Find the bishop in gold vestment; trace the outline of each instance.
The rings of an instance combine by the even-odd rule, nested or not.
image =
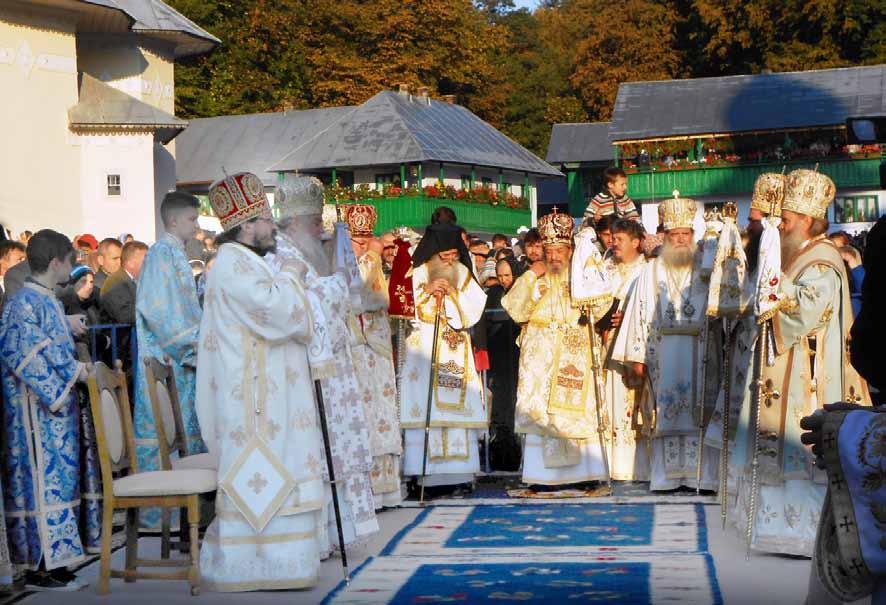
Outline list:
[[[515,283],[502,300],[502,305],[514,321],[525,326],[519,339],[520,351],[515,432],[526,435],[523,468],[523,481],[528,484],[559,485],[606,479],[606,471],[598,431],[595,390],[588,327],[579,324],[581,312],[573,303],[570,292],[570,262],[572,254],[572,219],[568,215],[553,213],[542,218],[538,224],[544,246],[545,261],[533,264]]]

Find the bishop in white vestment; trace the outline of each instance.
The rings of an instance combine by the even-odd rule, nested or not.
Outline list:
[[[814,171],[800,169],[787,174],[781,221],[781,272],[770,277],[771,295],[778,303],[760,319],[772,321],[761,372],[760,403],[742,417],[735,443],[737,482],[737,495],[734,519],[739,535],[746,536],[748,519],[751,523],[751,547],[755,550],[805,556],[812,556],[827,484],[825,474],[815,469],[813,455],[800,441],[800,419],[828,403],[847,401],[868,405],[871,401],[867,388],[850,363],[847,346],[852,317],[847,276],[838,249],[825,237],[827,209],[835,197],[836,187],[829,177]],[[757,464],[757,486],[753,485],[755,459]]]
[[[705,328],[708,286],[700,277],[700,257],[693,238],[693,225],[697,204],[690,199],[673,198],[662,203],[659,210],[665,229],[665,244],[662,254],[642,269],[636,283],[634,295],[630,297],[612,353],[612,359],[629,367],[637,379],[648,377],[655,397],[656,419],[651,448],[651,491],[662,491],[685,487],[714,490],[718,488],[718,452],[715,448],[703,447],[701,482],[696,478],[700,443],[699,414],[711,415],[716,397],[718,369],[716,347],[709,347],[714,330]]]
[[[281,271],[285,265],[297,266],[312,315],[313,327],[308,353],[312,379],[319,380],[324,401],[346,546],[364,543],[378,528],[370,479],[372,464],[369,441],[369,425],[361,397],[364,380],[356,373],[349,321],[352,315],[347,282],[343,275],[331,271],[332,264],[323,248],[320,238],[323,233],[322,212],[324,201],[322,185],[318,179],[288,175],[275,191],[275,205],[279,221],[276,252],[268,257],[271,265]],[[327,469],[324,462],[324,479],[327,483],[325,501],[319,534],[321,558],[325,558],[339,548],[331,489]]]
[[[209,451],[219,457],[216,516],[208,528],[201,550],[200,568],[206,588],[225,592],[309,587],[317,584],[319,573],[318,523],[323,500],[324,455],[306,347],[312,335],[312,319],[297,266],[286,264],[276,274],[262,256],[274,247],[274,227],[261,181],[250,173],[239,173],[215,183],[210,190],[210,201],[225,230],[214,267],[208,277],[199,339],[196,401],[200,428]]]
[[[424,435],[427,410],[430,403],[430,430],[425,486],[469,483],[480,469],[478,435],[488,424],[488,416],[481,394],[482,385],[475,368],[471,337],[468,331],[481,317],[487,297],[472,275],[470,260],[458,227],[450,224],[430,225],[413,255],[413,285],[418,326],[408,338],[403,372],[401,406],[401,426],[405,431],[404,475],[421,477],[424,451]],[[440,323],[435,348],[433,334],[438,308]],[[436,348],[437,357],[432,365],[432,355]]]

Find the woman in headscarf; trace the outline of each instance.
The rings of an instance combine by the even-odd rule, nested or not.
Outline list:
[[[516,343],[520,328],[502,308],[501,299],[525,270],[512,255],[501,259],[496,264],[496,273],[499,283],[488,290],[485,316],[487,345],[490,359],[489,380],[493,395],[492,399],[490,463],[494,470],[515,471],[519,469],[521,450],[520,443],[514,432],[517,379],[517,370],[519,358],[519,350]]]

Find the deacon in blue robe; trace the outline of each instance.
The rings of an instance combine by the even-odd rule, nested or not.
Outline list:
[[[158,436],[153,416],[143,361],[148,356],[163,361],[166,356],[174,371],[183,420],[188,455],[206,452],[195,409],[196,377],[196,353],[201,314],[195,283],[182,241],[170,233],[166,233],[147,253],[138,279],[136,309],[136,323],[138,350],[138,361],[136,371],[134,424],[139,471],[158,470],[160,462]],[[159,527],[159,510],[143,511],[141,522],[143,527]]]
[[[0,320],[0,368],[4,398],[3,413],[3,480],[5,515],[12,562],[19,569],[36,569],[42,560],[48,570],[79,563],[85,558],[79,527],[80,490],[79,479],[79,433],[80,411],[74,388],[75,383],[85,376],[85,365],[76,359],[74,343],[62,306],[51,290],[30,279],[22,289],[7,302]]]

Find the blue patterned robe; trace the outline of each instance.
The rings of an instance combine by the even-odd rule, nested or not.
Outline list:
[[[184,426],[188,454],[204,453],[206,449],[202,439],[195,409],[196,375],[196,350],[201,317],[201,310],[191,269],[182,244],[173,235],[167,234],[150,248],[145,258],[138,281],[136,308],[136,323],[138,350],[138,366],[136,370],[134,425],[139,471],[159,470],[159,446],[143,364],[143,360],[150,356],[162,360],[167,355],[174,369]],[[142,527],[157,527],[159,519],[159,510],[145,511],[141,514]]]
[[[85,558],[78,525],[80,502],[79,469],[79,407],[74,387],[83,366],[76,358],[74,345],[62,306],[51,291],[33,282],[29,282],[6,303],[0,325],[0,365],[2,369],[4,450],[3,473],[5,515],[12,562],[19,568],[35,569],[43,558],[47,570],[78,563]]]

